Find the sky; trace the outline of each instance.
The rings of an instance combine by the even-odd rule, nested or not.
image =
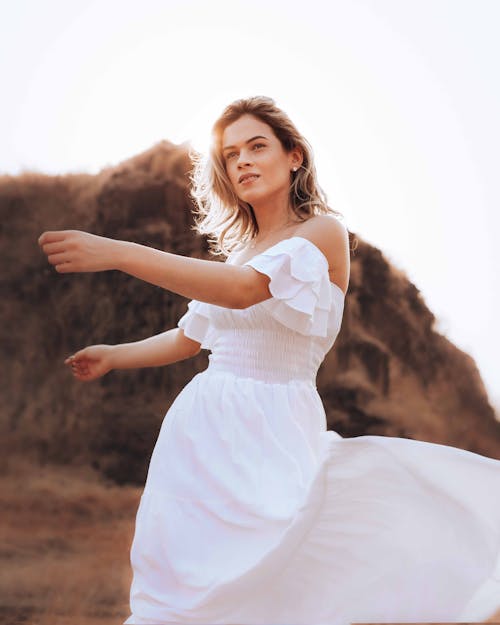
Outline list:
[[[313,146],[320,183],[327,193],[330,205],[342,213],[347,227],[378,248],[417,286],[437,320],[436,329],[474,358],[492,401],[500,407],[500,386],[498,369],[500,286],[496,273],[500,268],[500,186],[499,182],[500,146],[500,0],[255,0],[246,3],[240,0],[119,0],[19,0],[0,6],[0,174],[17,174],[25,170],[54,174],[84,171],[94,173],[132,157],[164,139],[206,149],[211,125],[226,104],[238,98],[258,94],[270,96],[285,110]]]

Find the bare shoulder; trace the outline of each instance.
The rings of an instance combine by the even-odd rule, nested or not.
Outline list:
[[[295,235],[303,237],[311,241],[324,255],[328,261],[329,265],[330,280],[336,283],[345,293],[348,287],[350,270],[350,263],[349,240],[348,231],[345,225],[333,215],[316,215],[305,222],[295,231]]]
[[[300,231],[299,236],[303,236],[311,239],[314,243],[320,247],[327,257],[329,249],[338,245],[345,241],[348,241],[348,234],[347,229],[341,221],[333,215],[315,215],[303,223],[297,233]]]

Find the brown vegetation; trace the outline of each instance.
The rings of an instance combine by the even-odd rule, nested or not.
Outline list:
[[[207,354],[163,368],[113,372],[90,385],[74,381],[62,362],[72,351],[93,343],[113,343],[137,340],[175,326],[186,309],[186,299],[117,272],[59,275],[48,265],[36,242],[41,232],[48,229],[82,229],[112,237],[131,240],[181,254],[207,258],[207,243],[194,233],[188,189],[190,164],[186,148],[162,142],[147,152],[95,176],[83,174],[53,176],[31,173],[0,177],[0,221],[3,229],[2,246],[1,307],[4,321],[0,328],[0,349],[5,362],[1,427],[2,457],[21,455],[36,464],[52,463],[91,466],[119,483],[144,481],[148,460],[165,411],[182,386],[207,364]],[[359,245],[352,258],[352,273],[342,329],[335,345],[319,372],[318,387],[326,407],[330,427],[347,437],[362,434],[396,435],[449,444],[500,458],[500,424],[496,419],[473,359],[434,330],[434,317],[426,306],[416,286],[387,262],[382,253],[358,237]]]
[[[131,574],[129,562],[129,550],[132,539],[135,515],[141,490],[133,487],[120,487],[104,482],[95,472],[83,469],[58,469],[51,467],[35,470],[16,461],[0,480],[1,488],[0,504],[2,511],[0,557],[0,622],[12,625],[118,625],[129,615],[128,596]]]

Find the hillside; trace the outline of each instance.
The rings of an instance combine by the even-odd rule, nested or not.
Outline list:
[[[150,150],[96,175],[78,174],[51,176],[35,173],[0,177],[0,214],[2,226],[2,322],[0,347],[5,364],[1,434],[4,463],[21,456],[33,463],[87,465],[119,483],[143,483],[151,451],[166,410],[184,384],[207,364],[206,351],[193,359],[163,368],[113,372],[98,381],[85,385],[74,380],[63,363],[66,356],[87,344],[135,341],[175,326],[188,305],[186,299],[116,272],[57,275],[38,248],[37,239],[43,230],[80,229],[120,239],[126,239],[184,255],[209,258],[206,242],[192,231],[191,204],[188,195],[189,158],[186,147],[161,142]],[[436,321],[415,285],[389,263],[381,251],[368,244],[356,233],[359,245],[352,257],[352,272],[341,333],[318,373],[318,388],[327,411],[329,427],[348,437],[363,434],[395,435],[452,445],[500,459],[500,428],[473,359],[433,329]]]

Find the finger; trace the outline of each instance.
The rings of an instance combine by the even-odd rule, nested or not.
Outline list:
[[[72,369],[72,374],[80,378],[87,378],[90,376],[90,372],[86,370],[76,369]]]
[[[82,348],[84,349],[80,350],[67,358],[66,360],[69,362],[74,362],[78,364],[86,363],[89,358],[88,352],[88,348]]]
[[[55,266],[55,270],[59,273],[63,274],[66,273],[76,272],[77,270],[72,262],[66,262],[62,263]]]
[[[73,374],[75,378],[76,378],[81,381],[91,381],[95,377],[88,374],[84,374],[77,372]]]
[[[60,253],[66,251],[68,245],[66,241],[57,241],[59,242],[47,243],[42,245],[43,252],[48,255],[51,254]]]
[[[60,253],[56,254],[51,254],[51,255],[47,257],[48,262],[53,265],[56,265],[65,263],[70,262],[71,258],[69,254],[65,252]]]
[[[65,359],[64,363],[71,366],[80,366],[83,361],[83,358],[76,355],[72,355]]]
[[[47,243],[51,243],[64,240],[68,231],[46,231],[39,237],[38,242],[39,245],[43,245]]]

